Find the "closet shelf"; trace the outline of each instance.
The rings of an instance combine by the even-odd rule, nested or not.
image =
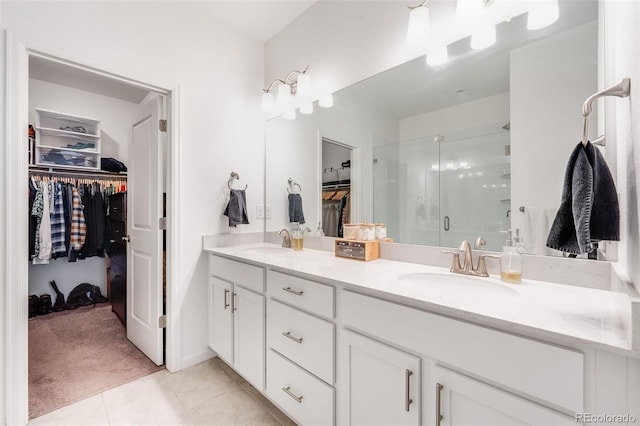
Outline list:
[[[110,172],[99,170],[76,167],[68,166],[55,166],[55,167],[39,165],[29,165],[29,173],[46,174],[52,174],[59,175],[59,174],[88,177],[95,176],[118,177],[127,178],[127,172]]]
[[[70,138],[75,139],[97,139],[101,137],[95,134],[78,132],[71,131],[51,128],[41,127],[36,127],[35,129],[40,131],[44,134]]]

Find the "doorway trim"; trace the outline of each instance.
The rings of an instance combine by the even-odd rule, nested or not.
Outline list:
[[[28,208],[24,198],[28,190],[28,162],[26,145],[18,142],[27,140],[28,112],[29,56],[35,56],[54,61],[159,93],[167,97],[169,124],[168,132],[167,179],[167,287],[166,313],[167,317],[165,367],[172,372],[180,369],[180,330],[178,322],[179,311],[176,297],[179,274],[178,236],[179,232],[180,198],[178,185],[180,152],[179,135],[179,107],[180,89],[178,84],[143,84],[144,79],[130,78],[125,72],[107,71],[109,67],[87,64],[80,58],[71,58],[66,54],[51,48],[24,42],[7,30],[5,34],[6,63],[5,72],[6,83],[4,163],[4,189],[6,208],[3,222],[5,263],[4,279],[4,366],[4,388],[1,392],[6,424],[26,425],[28,418],[28,307],[26,302],[28,297],[28,247],[27,243],[28,227]]]

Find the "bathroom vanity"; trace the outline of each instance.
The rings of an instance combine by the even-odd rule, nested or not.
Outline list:
[[[568,425],[601,415],[604,424],[615,415],[640,420],[640,352],[631,349],[629,321],[618,311],[619,298],[628,296],[602,290],[527,280],[519,285],[504,284],[495,277],[481,278],[452,274],[444,268],[387,260],[364,263],[335,257],[331,252],[312,250],[296,252],[263,242],[222,248],[204,248],[209,257],[209,291],[210,347],[257,389],[299,424],[365,424],[424,425],[507,424]]]

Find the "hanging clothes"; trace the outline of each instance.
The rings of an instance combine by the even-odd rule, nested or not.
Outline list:
[[[64,206],[62,184],[58,182],[53,185],[53,209],[51,213],[51,239],[52,243],[51,252],[51,258],[65,257],[67,253],[65,245],[65,237],[66,233],[64,213]]]
[[[51,238],[51,224],[50,213],[51,209],[50,184],[49,182],[43,182],[41,186],[42,198],[42,206],[41,219],[39,229],[39,249],[37,257],[33,259],[34,264],[48,264],[51,254],[51,247],[52,243]]]
[[[70,236],[69,262],[75,262],[79,255],[86,241],[86,225],[84,211],[84,207],[82,204],[80,195],[76,187],[72,187],[71,190],[72,198],[72,202]]]

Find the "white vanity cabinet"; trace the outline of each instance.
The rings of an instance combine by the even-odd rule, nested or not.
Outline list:
[[[211,254],[209,260],[210,273],[209,282],[209,346],[231,365],[253,385],[260,390],[264,390],[265,374],[265,315],[264,272],[263,268],[219,257]]]
[[[269,298],[267,302],[267,395],[299,423],[305,425],[334,425],[335,377],[335,325],[333,321],[335,309],[335,291],[334,287],[275,271],[267,270],[267,293]]]
[[[421,400],[420,395],[421,383],[421,361],[419,357],[347,330],[341,334],[345,349],[343,364],[348,371],[348,378],[344,384],[342,400],[349,400],[348,425],[420,425]]]
[[[523,424],[539,425],[576,424],[572,416],[544,407],[542,402],[566,412],[578,413],[583,411],[583,388],[584,366],[582,353],[492,330],[372,297],[341,290],[339,315],[345,327],[340,334],[341,379],[349,390],[340,394],[340,424],[376,424],[376,419],[385,419],[387,424],[461,425],[506,425]],[[398,412],[392,421],[384,415],[392,416],[378,396],[388,392],[387,399],[401,400],[403,396],[414,401],[409,406],[409,412]],[[404,380],[402,372],[417,371],[415,381]],[[415,408],[416,423],[408,423],[407,416]],[[358,363],[369,364],[369,377]],[[371,419],[369,411],[370,407],[381,412]],[[438,407],[443,420],[436,422]],[[418,358],[412,367],[407,366],[412,358]],[[438,383],[443,387],[436,392]]]

